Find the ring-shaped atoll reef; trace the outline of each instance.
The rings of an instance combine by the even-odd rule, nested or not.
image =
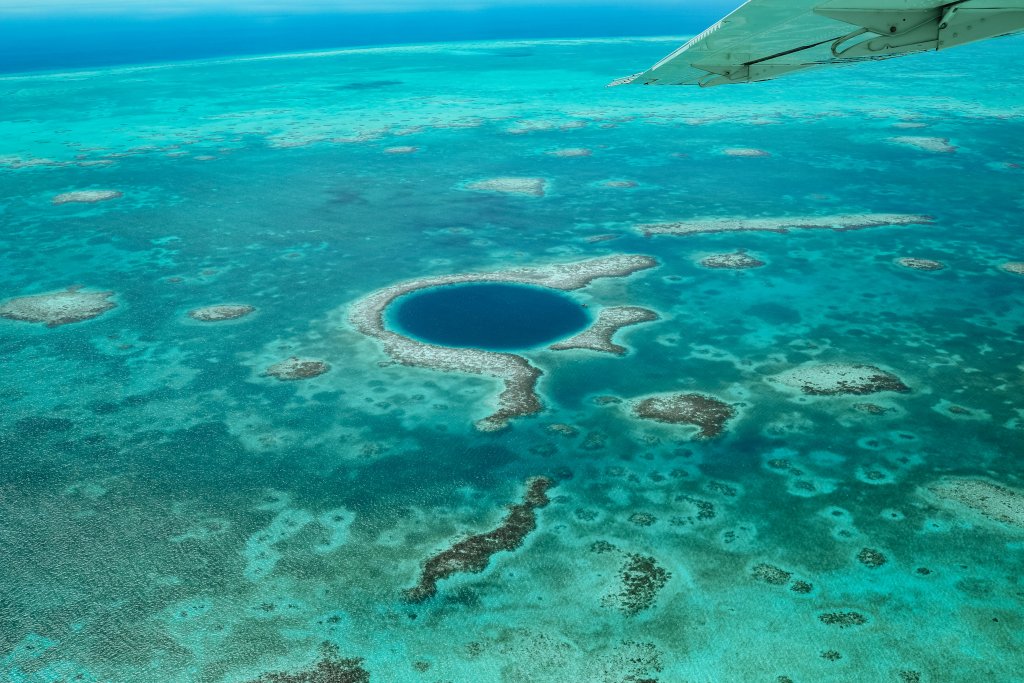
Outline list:
[[[406,281],[373,292],[353,303],[349,309],[348,320],[356,330],[379,341],[387,355],[398,364],[435,369],[487,375],[501,380],[505,386],[497,398],[497,408],[493,413],[477,421],[475,426],[482,431],[503,430],[511,419],[539,413],[543,406],[536,392],[536,384],[543,371],[522,355],[474,348],[455,348],[424,342],[390,329],[387,323],[387,310],[397,298],[430,288],[477,283],[506,283],[541,286],[564,291],[578,290],[601,278],[625,277],[656,266],[655,258],[642,255],[612,255],[582,261],[502,271],[434,276]],[[638,306],[606,313],[603,321],[599,313],[597,329],[591,336],[580,341],[579,336],[551,348],[586,348],[617,353],[623,348],[610,341],[620,327],[658,318],[654,311],[639,312]]]

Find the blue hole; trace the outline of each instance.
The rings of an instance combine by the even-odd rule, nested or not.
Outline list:
[[[540,287],[501,283],[474,283],[426,288],[399,298],[390,308],[390,322],[401,334],[438,345],[493,350],[525,349],[558,340],[584,329],[590,323],[590,316],[581,304],[557,290]]]

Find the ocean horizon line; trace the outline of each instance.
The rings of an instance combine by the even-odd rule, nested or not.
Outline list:
[[[293,51],[258,53],[250,53],[183,59],[177,59],[91,66],[78,69],[45,69],[5,72],[0,67],[0,81],[9,81],[70,76],[84,76],[196,66],[201,67],[236,63],[290,59],[309,59],[326,58],[347,55],[395,52],[434,52],[445,49],[482,49],[496,45],[511,46],[548,45],[587,45],[603,43],[637,43],[684,42],[693,36],[689,34],[655,36],[627,36],[531,38],[465,39],[467,40],[394,43]]]

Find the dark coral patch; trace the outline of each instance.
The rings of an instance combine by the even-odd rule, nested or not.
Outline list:
[[[836,626],[840,628],[846,628],[865,625],[868,621],[865,616],[857,612],[851,611],[845,612],[832,612],[820,614],[818,618],[823,624],[831,626]]]
[[[656,521],[656,517],[650,513],[642,512],[635,512],[629,516],[629,521],[635,525],[644,527],[653,525]]]
[[[773,585],[784,585],[792,578],[792,573],[784,570],[776,566],[766,563],[760,563],[753,568],[752,573],[755,579]]]
[[[869,568],[873,569],[878,568],[886,564],[887,559],[883,553],[875,549],[865,547],[858,553],[857,558],[862,564]]]
[[[411,602],[420,602],[436,594],[438,581],[459,573],[480,573],[487,567],[491,556],[500,551],[510,551],[519,548],[526,536],[536,528],[536,510],[545,507],[550,501],[546,492],[553,484],[552,480],[545,477],[534,477],[527,482],[527,489],[522,503],[510,505],[508,514],[498,527],[488,532],[471,536],[455,544],[448,549],[429,558],[425,563],[418,584],[405,591],[405,598]]]
[[[607,600],[629,617],[653,606],[657,593],[665,586],[672,574],[659,565],[654,557],[630,553],[620,570],[621,590]]]

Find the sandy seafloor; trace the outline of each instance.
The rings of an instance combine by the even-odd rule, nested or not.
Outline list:
[[[998,267],[1024,258],[1024,75],[1016,66],[1024,40],[1014,39],[740,88],[604,88],[604,83],[655,62],[679,40],[476,43],[0,77],[0,300],[81,285],[113,293],[118,307],[92,320],[53,327],[0,319],[0,679],[20,683],[68,681],[240,682],[277,672],[277,681],[366,680],[389,682],[1019,681],[1024,667],[1024,529],[937,504],[920,490],[946,477],[984,478],[1018,490],[1024,485],[1024,278]],[[346,322],[347,305],[374,290],[410,278],[573,261],[616,253],[653,255],[661,266],[573,292],[582,303],[645,306],[662,317],[618,334],[629,354],[532,351],[545,411],[493,434],[475,431],[497,393],[494,379],[397,366]],[[486,571],[442,580],[437,596],[415,605],[403,599],[425,560],[463,536],[492,530],[537,474],[557,482],[522,548],[493,555]],[[935,223],[840,232],[828,230],[642,237],[633,225],[711,216],[774,217],[871,212],[929,214]],[[738,405],[738,415],[717,439],[696,440],[692,429],[636,420],[623,404],[597,405],[595,396],[633,397],[696,390]],[[869,363],[897,374],[911,392],[810,398],[765,380],[809,361]],[[668,578],[641,612],[615,609],[628,556],[654,557]],[[465,184],[507,175],[548,179],[544,197],[471,192]],[[267,366],[294,355],[327,360],[331,371],[292,383],[261,376]],[[256,313],[228,323],[199,323],[186,317],[192,308],[223,303],[255,305]],[[767,265],[744,271],[702,269],[700,257],[744,248]],[[362,664],[333,679],[314,668],[326,641]],[[52,204],[59,193],[94,189],[124,193],[106,202]],[[944,138],[955,152],[933,152],[889,140],[901,136]],[[941,272],[914,271],[893,263],[904,256],[941,260]],[[819,616],[850,611],[864,622],[841,628]],[[726,148],[761,148],[769,156],[728,157]],[[859,560],[865,547],[885,556],[881,566]],[[699,519],[693,500],[712,504],[715,517]],[[550,156],[564,148],[589,148],[590,156]]]

